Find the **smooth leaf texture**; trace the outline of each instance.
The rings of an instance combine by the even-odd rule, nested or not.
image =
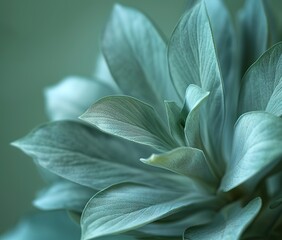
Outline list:
[[[94,102],[98,99],[102,97],[107,95],[111,95],[115,94],[115,90],[109,86],[97,80],[90,81],[90,80],[79,77],[68,77],[55,86],[47,88],[45,91],[46,105],[47,112],[51,120],[72,119],[76,119]]]
[[[282,92],[282,43],[278,43],[271,48],[260,57],[256,62],[247,72],[244,77],[242,81],[242,85],[240,95],[239,110],[239,114],[241,114],[250,111],[261,110],[265,110],[269,112],[278,116],[282,116],[282,108],[281,104]]]
[[[282,155],[282,119],[265,112],[250,112],[252,113],[247,113],[240,117],[235,127],[235,132],[231,157],[231,159],[221,183],[220,189],[224,191],[229,191],[257,174],[263,170],[270,168],[279,161],[281,161]],[[263,177],[261,173],[259,177]]]
[[[247,70],[250,65],[253,64],[256,59],[263,53],[264,53],[267,47],[268,33],[268,25],[264,5],[262,0],[249,0],[244,2],[245,4],[239,13],[238,17],[239,29],[241,32],[240,46],[241,50],[241,54],[242,72],[243,74]]]
[[[207,92],[210,92],[209,102],[208,103],[201,112],[201,132],[204,145],[209,153],[214,156],[215,161],[219,161],[222,159],[219,152],[215,152],[216,146],[221,145],[223,124],[224,124],[224,106],[223,87],[214,44],[209,21],[204,3],[202,2],[194,6],[192,10],[187,12],[182,18],[175,29],[171,38],[168,50],[169,67],[175,87],[184,100],[186,88],[191,84],[197,85]],[[223,163],[217,163],[218,167]]]
[[[180,147],[182,148],[177,148],[169,152],[162,154],[153,154],[150,158],[146,159],[141,159],[141,161],[147,164],[154,166],[163,168],[188,177],[197,181],[205,185],[209,186],[212,184],[216,185],[217,179],[213,174],[211,170],[208,162],[204,154],[201,150],[193,148],[185,147]]]
[[[170,150],[176,146],[176,144],[166,129],[159,117],[152,107],[134,98],[126,96],[114,96],[112,97],[106,97],[98,101],[87,110],[80,118],[85,121],[106,132],[129,140],[135,142],[150,146],[162,151]]]
[[[210,93],[205,91],[196,85],[192,84],[190,85],[189,85],[186,91],[185,98],[185,107],[187,110],[189,112],[185,122],[185,126],[184,130],[187,144],[191,147],[199,148],[203,148],[202,143],[202,139],[200,129],[200,111],[203,107],[204,103],[207,101],[209,94]]]
[[[65,239],[72,240],[76,240],[80,238],[80,231],[79,227],[74,224],[69,218],[65,212],[61,211],[52,211],[50,212],[42,212],[27,216],[11,231],[4,235],[0,237],[0,240],[52,240],[60,240]]]
[[[73,211],[78,212],[82,212],[86,204],[91,197],[97,192],[92,189],[67,181],[61,181],[55,183],[48,187],[40,191],[33,203],[37,208],[44,210],[55,210],[64,209]]]
[[[102,189],[115,183],[129,180],[138,182],[147,179],[148,175],[140,169],[148,169],[148,167],[138,161],[140,157],[146,155],[150,155],[149,151],[141,148],[130,142],[104,134],[96,129],[88,127],[81,123],[69,121],[62,121],[60,122],[54,122],[40,127],[32,132],[24,138],[19,140],[13,144],[21,149],[29,155],[33,157],[38,164],[62,177],[82,185],[95,189]],[[111,149],[107,148],[110,144]],[[153,175],[148,178],[151,179]]]
[[[181,108],[174,102],[164,101],[165,104],[167,116],[169,128],[171,136],[177,141],[180,146],[185,146],[185,137],[184,132],[185,120],[186,116],[184,115],[183,114]]]
[[[115,185],[96,194],[88,203],[83,213],[81,218],[82,236],[82,240],[86,240],[105,235],[119,233],[138,228],[144,225],[181,210],[184,207],[207,200],[209,197],[192,192],[188,194],[181,193],[173,190],[166,190],[148,187],[148,186],[130,183],[120,183],[122,184]]]
[[[113,77],[124,94],[133,96],[154,106],[157,111],[161,112],[163,110],[163,99],[178,101],[177,93],[170,79],[167,63],[166,51],[167,47],[165,42],[153,25],[143,14],[134,9],[122,6],[116,4],[105,30],[102,43],[103,52]]]
[[[241,235],[247,227],[253,220],[259,211],[261,207],[261,198],[257,198],[249,202],[246,206],[242,208],[239,202],[236,202],[223,208],[210,223],[205,225],[201,226],[192,227],[187,229],[184,235],[185,240],[220,240],[239,240]]]

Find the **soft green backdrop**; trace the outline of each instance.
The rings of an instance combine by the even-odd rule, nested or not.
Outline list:
[[[37,125],[48,120],[44,111],[43,88],[56,83],[66,76],[73,75],[90,76],[93,71],[95,60],[99,47],[100,34],[110,13],[112,6],[115,1],[111,0],[23,0],[0,0],[0,110],[0,121],[1,125],[0,144],[1,159],[0,164],[0,188],[1,192],[0,199],[0,233],[15,224],[21,215],[33,210],[31,202],[35,193],[43,184],[31,159],[27,157],[19,151],[9,146],[10,142],[24,135]],[[186,5],[187,0],[121,0],[120,3],[136,7],[144,11],[157,23],[168,37],[172,31]],[[237,8],[241,1],[227,0],[232,9]],[[278,6],[280,0],[270,0]],[[281,9],[276,7],[277,16]]]

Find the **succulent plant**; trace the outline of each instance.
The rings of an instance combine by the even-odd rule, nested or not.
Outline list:
[[[80,222],[83,240],[94,239],[197,239],[201,240],[252,239],[281,239],[282,183],[282,43],[278,43],[274,30],[268,27],[269,18],[263,2],[258,0],[247,0],[236,18],[236,32],[228,11],[221,0],[195,1],[180,19],[168,43],[146,16],[134,9],[116,5],[103,34],[102,43],[103,55],[100,59],[94,80],[71,77],[46,91],[48,111],[53,122],[44,124],[13,144],[32,157],[50,183],[48,187],[40,192],[33,203],[42,210],[67,210],[73,218]]]

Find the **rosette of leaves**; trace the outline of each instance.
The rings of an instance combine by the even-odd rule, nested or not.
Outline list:
[[[66,209],[80,222],[83,240],[94,239],[215,239],[281,239],[281,207],[282,109],[282,43],[272,44],[277,42],[263,2],[256,0],[248,0],[236,17],[236,33],[230,15],[221,0],[195,1],[181,18],[168,42],[142,13],[130,8],[116,5],[103,34],[102,45],[103,54],[94,81],[73,77],[46,91],[48,112],[55,121],[41,126],[13,144],[34,158],[35,163],[47,171],[51,184],[39,194],[33,203],[41,209],[48,210]],[[83,121],[72,120],[87,109],[79,118]]]

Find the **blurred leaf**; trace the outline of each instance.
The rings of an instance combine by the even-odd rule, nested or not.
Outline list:
[[[240,35],[241,39],[240,40],[241,55],[242,73],[244,73],[255,61],[261,54],[265,52],[267,48],[268,32],[268,25],[265,11],[264,6],[262,0],[249,0],[245,2],[243,7],[239,13],[237,18],[238,20]]]
[[[80,238],[80,231],[79,227],[74,224],[68,217],[66,213],[62,211],[52,211],[50,212],[42,212],[28,216],[21,221],[16,227],[16,228],[6,234],[0,238],[0,240],[51,240],[49,239],[56,240],[60,240],[65,239],[72,240],[76,240]]]
[[[159,113],[164,110],[163,99],[178,101],[177,93],[170,79],[167,64],[166,50],[167,46],[164,40],[151,22],[141,13],[134,9],[122,6],[116,4],[105,30],[102,42],[102,49],[112,75],[124,94],[133,96],[152,105]]]
[[[203,143],[210,155],[214,156],[215,161],[221,161],[220,152],[215,150],[217,146],[221,145],[224,120],[224,106],[223,89],[220,70],[218,65],[216,53],[209,21],[205,7],[205,4],[202,2],[194,7],[183,16],[173,33],[169,44],[168,53],[169,66],[173,81],[179,94],[184,100],[186,88],[191,84],[194,84],[202,88],[203,91],[210,92],[209,100],[209,104],[203,107],[201,114],[201,130]],[[216,165],[221,166],[221,162]]]
[[[265,110],[269,112],[278,116],[282,116],[282,104],[281,106],[282,93],[282,43],[278,43],[271,48],[260,57],[250,68],[245,75],[242,81],[242,85],[240,95],[239,110],[239,114],[241,114],[249,111],[260,110]]]
[[[75,211],[81,213],[89,199],[97,192],[89,188],[67,181],[61,181],[54,183],[50,186],[40,191],[33,203],[37,208],[44,210],[58,210],[62,209]]]
[[[164,190],[137,184],[129,183],[121,183],[108,188],[95,195],[88,203],[84,211],[81,219],[82,233],[82,239],[85,240],[100,236],[124,232],[134,229],[181,210],[184,207],[190,206],[196,203],[207,200],[207,197],[193,192],[186,194],[181,193],[174,190]]]
[[[197,239],[206,240],[224,240],[228,239],[233,240],[240,239],[240,237],[249,224],[251,223],[259,211],[261,207],[261,198],[257,198],[249,202],[246,206],[242,208],[239,202],[236,202],[227,206],[222,209],[210,223],[205,225],[188,228],[185,232],[184,237],[185,240],[199,240]]]
[[[134,98],[126,96],[113,96],[111,97],[106,97],[98,101],[87,110],[80,118],[85,121],[108,133],[127,139],[131,141],[154,147],[155,148],[161,151],[165,151],[171,149],[176,146],[176,144],[168,132],[157,114],[152,107]]]
[[[91,81],[83,78],[77,77],[68,77],[55,86],[47,88],[45,91],[46,105],[48,115],[51,120],[72,119],[77,119],[93,102],[102,97],[106,95],[110,95],[115,94],[115,90],[99,81]]]
[[[236,122],[231,159],[221,183],[220,189],[224,191],[228,191],[236,187],[247,180],[256,175],[263,170],[270,169],[279,161],[281,160],[282,154],[282,123],[281,119],[266,112],[250,112],[252,113],[247,113],[240,117],[237,123]]]

